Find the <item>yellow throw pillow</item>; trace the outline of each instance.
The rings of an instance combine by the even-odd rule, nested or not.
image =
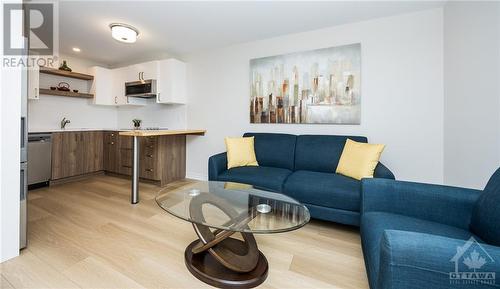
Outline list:
[[[227,152],[228,166],[227,168],[230,169],[235,167],[250,166],[258,166],[254,149],[254,137],[248,137],[232,138],[226,137],[225,140],[226,148]]]
[[[362,143],[347,139],[336,170],[336,173],[340,174],[359,180],[363,178],[373,178],[374,171],[379,161],[381,155],[385,147],[383,144],[374,144]]]

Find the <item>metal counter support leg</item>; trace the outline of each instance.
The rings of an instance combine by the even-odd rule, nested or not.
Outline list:
[[[131,202],[133,204],[135,204],[139,202],[139,148],[139,139],[136,135],[133,138],[133,153],[132,158],[133,169],[132,173]]]

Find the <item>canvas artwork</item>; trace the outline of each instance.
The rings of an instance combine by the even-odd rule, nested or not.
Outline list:
[[[361,112],[361,44],[354,44],[275,56],[254,59],[250,60],[251,95],[250,104],[250,123],[325,124],[360,124]]]

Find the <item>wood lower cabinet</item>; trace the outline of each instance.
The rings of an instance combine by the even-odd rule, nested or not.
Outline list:
[[[82,161],[83,169],[83,173],[90,173],[104,170],[104,165],[103,161],[104,157],[103,144],[103,131],[93,131],[91,132],[82,132],[82,145],[83,143],[82,153],[83,163]]]
[[[158,166],[159,160],[158,137],[144,137],[140,139],[140,161],[139,165],[140,175],[141,178],[153,180],[161,180],[160,167]]]
[[[104,170],[109,172],[116,173],[120,173],[120,164],[119,162],[120,158],[119,139],[118,132],[114,131],[105,131],[103,134],[103,148],[104,146],[103,153],[104,151],[103,162]]]
[[[174,135],[170,136],[165,136],[143,137],[139,137],[139,178],[159,182],[161,186],[173,181],[185,178],[186,146],[186,139],[185,135]],[[133,141],[132,137],[123,136],[119,136],[118,141],[118,150],[117,154],[119,159],[117,163],[119,167],[118,173],[127,176],[131,176],[132,172],[132,167]]]
[[[133,154],[132,145],[133,145],[132,138],[123,136],[119,136],[119,172],[120,174],[130,176],[132,173],[132,152]]]
[[[186,135],[173,135],[171,136],[161,136],[157,137],[159,150],[158,167],[161,171],[161,184],[162,186],[176,180],[183,179],[185,178],[186,166]]]
[[[63,133],[52,133],[52,170],[51,179],[55,180],[77,175],[82,171],[81,164],[81,146],[78,145],[81,132],[65,132]]]
[[[102,171],[128,176],[132,175],[133,138],[126,136],[120,136],[118,131],[83,131],[78,132],[62,132],[52,133],[52,180],[56,180]],[[162,185],[185,177],[186,147],[186,135],[173,135],[170,136],[140,137],[139,174],[140,178],[157,182]]]
[[[104,154],[103,149],[103,133],[99,131],[83,132],[58,132],[52,134],[52,180],[54,180],[81,175],[104,170],[103,159]]]

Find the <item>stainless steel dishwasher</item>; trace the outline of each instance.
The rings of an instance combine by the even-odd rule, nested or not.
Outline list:
[[[28,136],[28,186],[32,187],[37,186],[42,186],[47,185],[51,177],[51,158],[52,148],[51,133],[30,133]]]

